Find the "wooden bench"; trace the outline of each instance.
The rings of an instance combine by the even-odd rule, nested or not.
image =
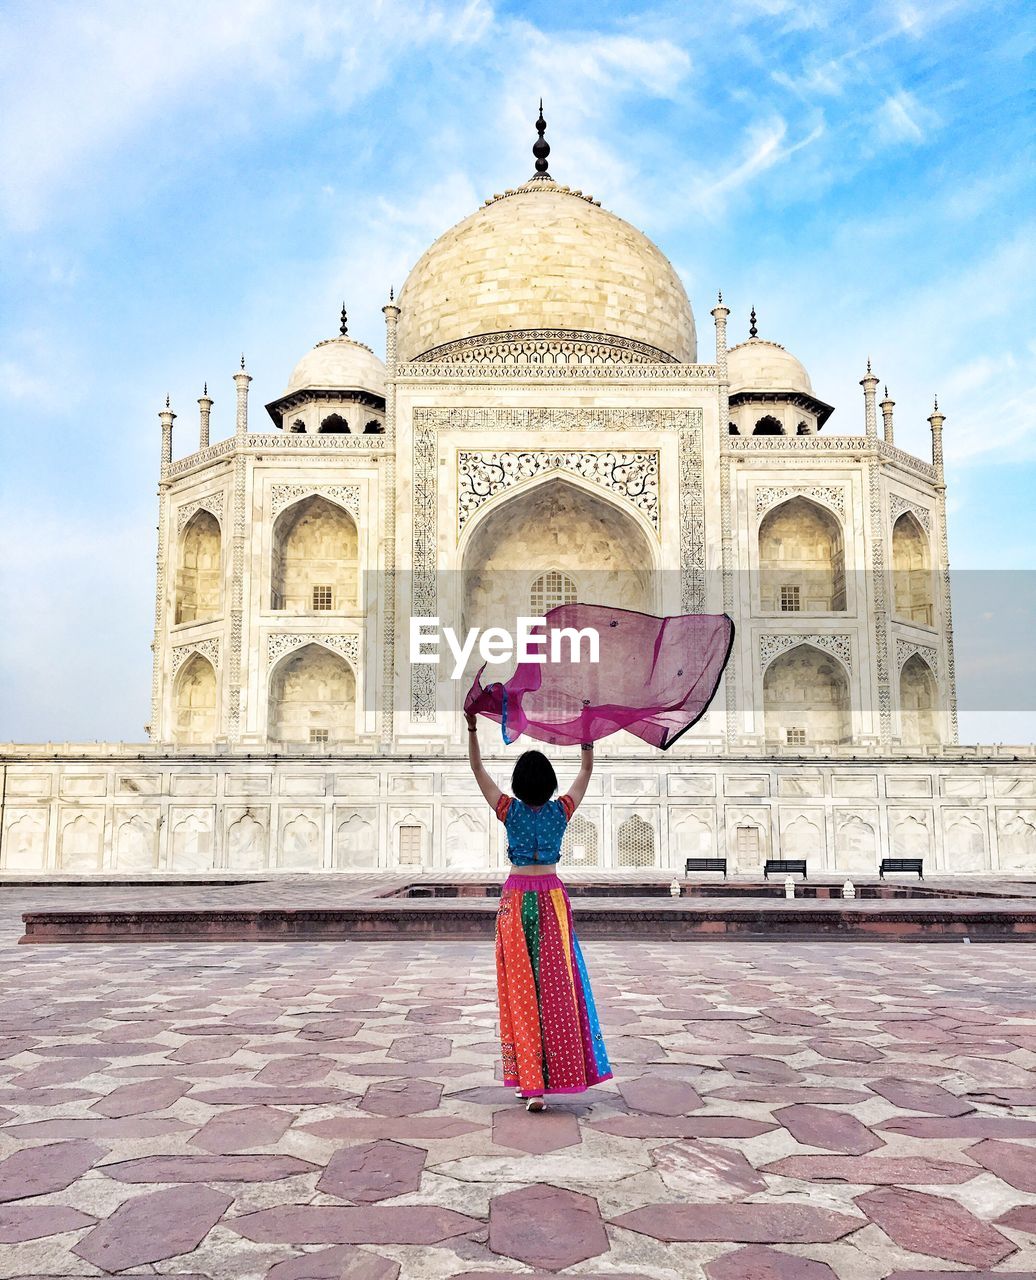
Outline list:
[[[803,878],[807,879],[807,865],[805,859],[767,859],[764,864],[764,878],[768,879],[771,871],[775,873],[796,874],[801,874]]]
[[[727,858],[687,858],[685,864],[685,875],[695,871],[717,871],[722,872],[723,876],[727,877]]]
[[[893,872],[916,872],[919,879],[923,879],[923,858],[882,858],[879,869],[879,878],[884,879],[886,871]]]

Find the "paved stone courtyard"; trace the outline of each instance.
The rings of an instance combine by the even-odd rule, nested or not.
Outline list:
[[[896,944],[676,944],[592,942],[585,947],[617,1076],[611,1084],[530,1116],[497,1084],[492,947],[471,942],[16,946],[20,910],[115,891],[4,886],[0,1037],[0,1276],[154,1275],[378,1280],[556,1274],[662,1280],[889,1280],[939,1274],[1036,1276],[1036,950],[1026,945]]]

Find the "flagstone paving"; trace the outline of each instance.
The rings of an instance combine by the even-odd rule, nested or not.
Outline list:
[[[0,1277],[167,1275],[216,1279],[480,1280],[557,1275],[606,1280],[922,1280],[922,1276],[1036,1278],[1036,948],[1027,945],[588,942],[585,949],[616,1073],[614,1082],[530,1116],[497,1081],[492,946],[473,942],[101,945],[16,947],[17,913],[30,904],[133,893],[132,889],[47,889],[0,886]]]

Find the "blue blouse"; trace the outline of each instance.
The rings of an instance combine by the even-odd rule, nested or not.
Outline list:
[[[508,838],[508,858],[514,866],[549,865],[556,864],[561,856],[561,843],[574,806],[570,797],[566,795],[538,807],[533,807],[516,798],[503,796],[497,808],[498,815],[504,823]]]

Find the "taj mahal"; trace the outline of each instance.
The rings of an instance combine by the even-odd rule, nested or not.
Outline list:
[[[726,613],[735,621],[735,644],[719,692],[702,720],[664,755],[620,734],[601,744],[590,792],[566,835],[566,859],[575,866],[681,868],[686,857],[726,856],[733,872],[757,872],[766,857],[804,857],[817,872],[873,874],[882,852],[923,858],[934,872],[1017,872],[1036,868],[1036,754],[958,743],[943,447],[944,416],[936,402],[929,417],[931,453],[920,458],[896,446],[894,403],[869,361],[861,360],[861,402],[836,408],[818,397],[807,369],[767,328],[765,298],[750,315],[732,315],[720,293],[705,325],[662,249],[591,196],[551,178],[541,112],[532,178],[491,198],[434,242],[384,307],[385,336],[350,334],[346,315],[289,372],[283,394],[264,408],[251,404],[245,359],[235,373],[233,433],[210,440],[214,400],[205,389],[190,440],[168,400],[161,412],[153,677],[148,742],[4,746],[1,871],[93,873],[500,867],[506,862],[500,835],[466,768],[461,683],[412,655],[411,619],[505,620],[576,600],[616,603],[656,614]],[[488,768],[505,784],[516,754],[487,723],[480,731]],[[575,767],[576,751],[560,751],[559,775]]]

